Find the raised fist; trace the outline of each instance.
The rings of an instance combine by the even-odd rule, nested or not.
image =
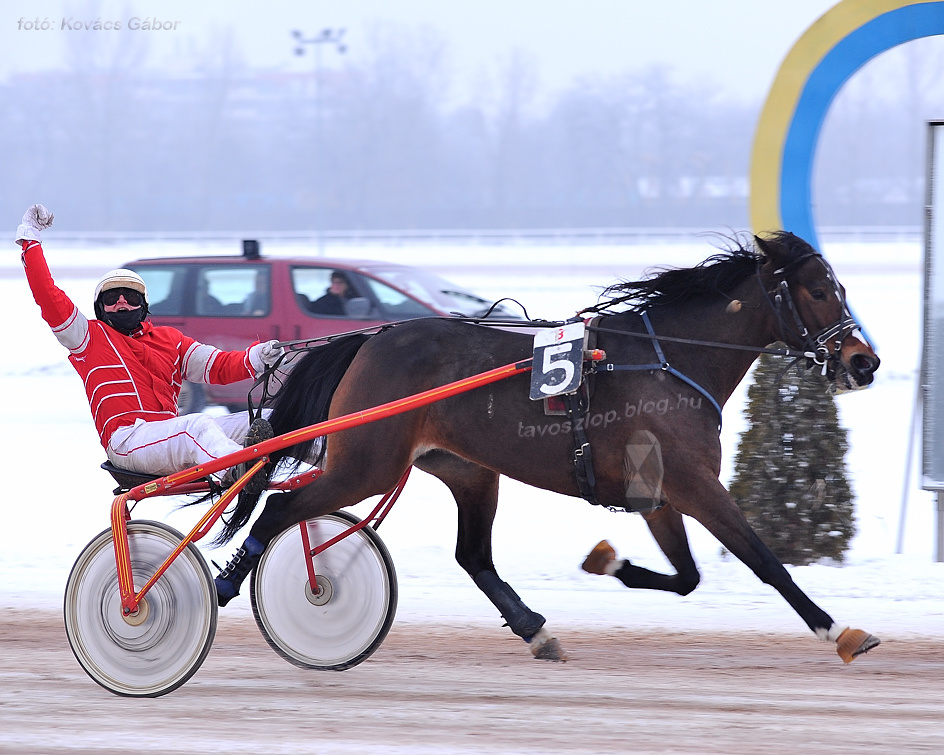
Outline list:
[[[25,213],[20,224],[17,229],[15,241],[18,245],[24,240],[30,240],[41,241],[41,231],[51,226],[54,218],[54,214],[41,204],[34,204]]]

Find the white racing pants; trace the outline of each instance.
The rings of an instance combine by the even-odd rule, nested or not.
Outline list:
[[[222,457],[242,449],[249,427],[249,414],[245,411],[214,417],[204,414],[190,414],[167,420],[148,422],[139,419],[134,425],[121,427],[112,434],[106,451],[109,461],[116,466],[130,471],[158,475],[169,475]],[[267,417],[272,410],[263,410],[263,416]],[[224,474],[224,469],[216,477]]]

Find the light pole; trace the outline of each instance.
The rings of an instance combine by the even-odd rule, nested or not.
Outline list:
[[[312,45],[314,52],[314,77],[313,86],[316,127],[316,141],[314,153],[314,167],[315,225],[318,249],[318,254],[323,256],[323,218],[324,193],[322,189],[324,174],[322,162],[324,133],[320,83],[322,64],[322,48],[326,45],[334,46],[339,55],[345,53],[347,48],[343,41],[345,29],[323,28],[320,33],[311,38],[305,38],[303,32],[296,30],[291,31],[295,41],[294,53],[299,56],[305,55],[305,45]]]

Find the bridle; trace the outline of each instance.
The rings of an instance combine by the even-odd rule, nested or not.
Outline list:
[[[769,291],[764,284],[761,274],[761,262],[758,260],[757,273],[758,283],[778,322],[781,338],[786,343],[788,334],[801,341],[807,357],[815,365],[821,367],[822,374],[826,375],[831,363],[839,360],[839,354],[843,340],[850,334],[856,331],[862,332],[862,328],[852,314],[831,267],[821,254],[810,252],[773,272],[779,279],[773,292]],[[787,275],[798,268],[809,259],[814,257],[824,266],[827,278],[833,286],[833,291],[841,305],[840,318],[836,323],[825,328],[815,335],[811,334],[800,316],[791,293]],[[792,317],[793,326],[784,320],[786,312]]]

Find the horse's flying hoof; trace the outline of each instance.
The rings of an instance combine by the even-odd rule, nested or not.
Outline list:
[[[557,638],[553,636],[542,627],[535,636],[533,636],[529,642],[530,649],[533,656],[537,659],[564,662],[568,660],[566,653]]]
[[[845,663],[850,663],[854,658],[867,652],[880,644],[880,640],[876,637],[860,629],[854,629],[846,628],[839,636],[837,640],[837,651],[839,655]]]
[[[603,575],[608,574],[607,569],[616,557],[616,551],[607,540],[602,540],[592,549],[580,567],[585,571],[592,574]]]

